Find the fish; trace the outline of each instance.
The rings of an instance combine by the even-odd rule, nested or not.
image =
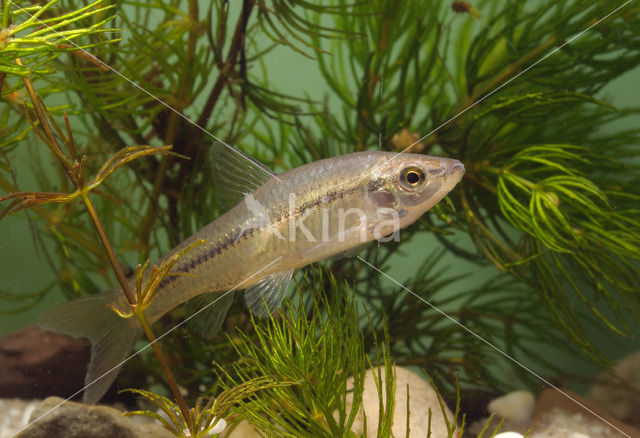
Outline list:
[[[184,252],[163,280],[144,314],[151,325],[170,310],[190,300],[199,304],[202,310],[197,318],[203,335],[210,338],[220,329],[236,291],[243,290],[247,307],[258,317],[273,314],[280,306],[294,271],[312,263],[360,249],[369,242],[397,239],[399,230],[411,224],[448,194],[464,176],[464,166],[459,160],[415,154],[375,151],[363,151],[316,161],[276,175],[259,162],[247,157],[226,144],[216,143],[211,148],[214,177],[220,204],[229,207],[227,211],[173,249],[158,261],[158,265],[180,252]],[[73,336],[89,338],[91,345],[91,358],[86,375],[83,401],[88,404],[96,403],[109,388],[142,334],[142,329],[136,318],[121,318],[113,309],[126,313],[130,308],[120,288],[61,303],[41,314],[37,323],[44,329]],[[127,280],[135,291],[136,277]],[[184,251],[201,240],[205,243]]]

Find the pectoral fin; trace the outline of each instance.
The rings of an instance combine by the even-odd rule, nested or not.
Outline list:
[[[347,229],[340,234],[336,234],[329,239],[321,241],[316,245],[306,250],[302,255],[302,259],[312,258],[316,254],[320,253],[325,254],[330,258],[340,259],[352,257],[358,254],[367,246],[372,242],[363,242],[354,246],[354,243],[346,239],[347,236],[361,232],[360,224]]]
[[[276,310],[280,308],[293,273],[293,270],[289,270],[270,275],[245,291],[245,299],[247,306],[255,316],[264,317],[268,316]]]
[[[350,258],[354,257],[364,250],[364,248],[370,246],[371,242],[367,242],[365,243],[339,253],[332,257],[333,260],[338,260],[346,258]]]

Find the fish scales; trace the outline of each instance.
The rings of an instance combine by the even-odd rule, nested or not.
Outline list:
[[[307,265],[315,260],[302,259],[301,255],[320,245],[318,259],[325,258],[321,246],[323,210],[328,221],[329,238],[334,238],[338,228],[338,215],[330,213],[341,208],[346,210],[361,207],[364,189],[360,175],[362,166],[371,166],[380,158],[375,154],[356,154],[346,161],[342,156],[321,161],[320,167],[315,163],[297,168],[271,179],[251,195],[268,210],[268,221],[261,221],[247,208],[247,204],[242,202],[180,244],[158,262],[163,261],[202,238],[206,243],[191,250],[180,259],[171,272],[180,274],[167,277],[148,310],[150,320],[154,321],[171,308],[201,293],[231,289],[244,280],[243,288],[253,285],[261,278],[270,274]],[[290,221],[296,221],[308,213],[303,223],[312,235],[318,237],[313,241],[309,240],[300,227],[295,227],[296,237],[290,237]],[[282,258],[266,268],[260,277],[248,278],[257,271],[278,258]],[[124,311],[128,303],[123,299],[119,304]],[[264,230],[271,227],[278,232],[270,232]],[[296,202],[291,209],[290,198]],[[357,175],[353,169],[359,169]]]

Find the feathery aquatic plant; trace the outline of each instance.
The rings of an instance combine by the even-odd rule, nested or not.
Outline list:
[[[17,312],[36,304],[55,287],[71,298],[114,284],[108,267],[140,263],[165,251],[211,219],[219,208],[205,153],[212,140],[205,129],[277,169],[362,149],[405,150],[454,157],[464,161],[467,172],[461,186],[429,214],[403,232],[401,241],[367,249],[360,257],[385,272],[396,254],[409,250],[428,232],[436,238],[441,248],[411,253],[416,267],[405,286],[419,296],[413,296],[357,259],[327,265],[337,280],[321,284],[329,297],[347,280],[366,303],[371,325],[363,324],[362,350],[370,354],[381,346],[373,329],[388,324],[390,355],[396,363],[425,367],[445,393],[452,397],[455,371],[460,375],[463,397],[466,388],[484,390],[505,384],[490,366],[497,353],[457,326],[456,320],[525,364],[535,363],[551,373],[563,373],[538,356],[532,344],[562,345],[595,358],[603,358],[586,327],[595,327],[612,338],[629,336],[637,326],[640,256],[638,128],[621,129],[619,122],[639,115],[637,108],[617,109],[601,94],[605,86],[640,63],[640,7],[634,3],[581,0],[525,2],[441,1],[406,1],[400,9],[394,1],[351,2],[336,0],[322,7],[303,0],[243,2],[177,0],[140,3],[112,0],[28,2],[3,1],[0,34],[0,189],[6,193],[0,216],[28,207],[35,245],[57,277],[44,290],[0,290],[4,312]],[[225,330],[244,347],[230,349],[224,335],[204,346],[192,328],[182,327],[166,340],[173,370],[193,401],[202,383],[217,388],[209,363],[228,364],[256,355],[249,341],[265,345],[260,321],[254,331],[241,303],[235,304]],[[324,82],[320,100],[276,89],[268,72],[273,51],[286,50],[314,65]],[[461,287],[461,276],[493,266],[496,277],[474,288]],[[98,217],[114,251],[106,254],[95,237],[91,218]],[[34,171],[38,191],[21,192],[16,177]],[[288,323],[299,329],[319,317],[290,310]],[[440,262],[444,254],[471,262],[465,272]],[[173,311],[163,323],[168,328],[186,316],[184,307]],[[156,362],[144,356],[145,374],[160,378]],[[250,376],[228,367],[226,376],[238,384]],[[42,145],[48,146],[59,165],[46,166]],[[421,302],[421,298],[446,311],[453,321]],[[345,331],[352,327],[338,314],[331,314]],[[304,368],[295,362],[289,364],[294,375]],[[82,202],[90,194],[94,213]],[[278,327],[279,321],[266,321],[267,327]],[[29,169],[19,162],[26,155]]]

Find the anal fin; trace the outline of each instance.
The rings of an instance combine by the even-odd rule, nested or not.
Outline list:
[[[222,326],[229,309],[233,301],[234,293],[229,291],[223,292],[213,292],[202,294],[190,300],[187,304],[189,318],[188,325],[205,339],[212,339]]]

